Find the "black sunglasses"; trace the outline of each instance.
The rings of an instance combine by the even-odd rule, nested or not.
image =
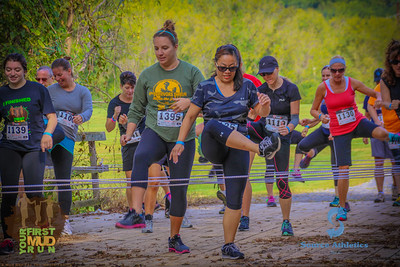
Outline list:
[[[260,76],[264,77],[264,76],[273,74],[273,72],[267,72],[265,73],[260,73]]]
[[[344,73],[345,69],[346,68],[335,69],[331,68],[330,70],[332,73],[336,73],[336,72],[340,73]]]
[[[226,72],[226,70],[229,70],[231,72],[235,72],[237,70],[238,66],[234,66],[230,67],[218,66],[218,65],[216,66],[219,71],[222,72]]]
[[[49,79],[47,78],[35,78],[39,83],[42,79],[43,82],[45,82]]]
[[[398,65],[400,62],[399,60],[395,59],[396,60],[392,60],[391,59],[390,64],[394,65]]]

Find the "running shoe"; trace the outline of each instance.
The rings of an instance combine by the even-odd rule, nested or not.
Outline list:
[[[291,223],[290,224],[289,220],[284,220],[282,224],[281,231],[282,229],[282,236],[292,236],[294,235]]]
[[[400,206],[400,194],[393,204],[393,206]]]
[[[308,168],[313,157],[311,157],[307,155],[301,160],[301,161],[299,165],[301,169],[305,169]]]
[[[331,207],[339,207],[339,197],[335,196],[333,201],[328,205]]]
[[[398,197],[397,186],[393,185],[392,186],[392,199],[394,202],[397,198]]]
[[[232,259],[236,260],[237,259],[244,259],[244,255],[234,243],[228,243],[221,247],[222,257],[224,259]]]
[[[161,209],[161,205],[156,201],[155,208],[154,207],[154,212],[160,209]]]
[[[225,207],[224,205],[221,209],[220,211],[219,209],[219,214],[224,214],[225,212]]]
[[[188,246],[184,245],[179,234],[176,234],[174,237],[170,238],[170,237],[168,238],[169,252],[173,252],[181,254],[186,253],[190,253],[190,250]]]
[[[389,133],[389,142],[398,143],[400,142],[400,133]]]
[[[281,144],[279,134],[274,132],[275,133],[271,133],[271,137],[267,136],[259,143],[259,148],[260,156],[265,157],[268,159],[272,159],[275,156],[276,152],[280,150]]]
[[[64,227],[61,233],[61,235],[67,236],[72,235],[72,228],[68,219],[66,219],[64,225]]]
[[[300,182],[305,183],[305,179],[303,178],[302,177],[300,170],[296,169],[292,170],[290,170],[291,177],[292,176],[295,180],[293,181],[296,181]]]
[[[240,220],[240,224],[238,228],[239,231],[249,231],[249,217],[247,216],[241,216]]]
[[[347,212],[350,212],[351,208],[350,210],[350,204],[347,202],[345,202],[345,208]]]
[[[145,226],[142,230],[142,233],[153,233],[153,220],[151,219],[146,219],[145,222]]]
[[[204,164],[210,162],[204,157],[200,156],[198,160],[200,164],[201,163]]]
[[[383,192],[379,192],[376,199],[375,198],[374,203],[386,202],[385,201],[384,193]]]
[[[223,203],[225,207],[227,204],[226,195],[223,191],[219,190],[218,190],[216,194],[218,199],[220,199]]]
[[[193,226],[190,222],[186,215],[183,217],[182,225],[181,223],[181,228],[192,228]]]
[[[118,222],[117,222],[115,226],[118,228],[130,229],[137,228],[143,228],[147,225],[145,225],[145,221],[142,215],[137,214],[134,210],[130,211],[125,215],[123,219]]]
[[[337,221],[347,221],[347,212],[346,208],[340,207],[339,208],[336,218]]]
[[[273,196],[270,196],[266,202],[267,203],[267,207],[277,207],[277,205]]]
[[[14,252],[14,242],[10,239],[5,239],[4,241],[0,243],[0,255],[8,255]]]

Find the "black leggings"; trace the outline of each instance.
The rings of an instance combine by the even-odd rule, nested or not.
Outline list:
[[[12,237],[7,232],[7,226],[5,222],[5,218],[13,214],[12,209],[15,205],[18,193],[18,188],[3,188],[3,186],[17,186],[19,182],[19,177],[22,168],[24,179],[24,185],[39,185],[36,187],[26,187],[27,197],[30,198],[37,196],[41,198],[42,194],[41,192],[29,193],[29,191],[43,191],[43,179],[45,167],[45,153],[40,151],[24,152],[16,151],[5,148],[0,148],[0,171],[2,187],[1,220],[1,224],[4,236],[4,238],[8,238]],[[6,193],[8,192],[14,192],[12,193]]]
[[[173,163],[169,158],[171,151],[175,145],[175,142],[166,142],[155,132],[151,128],[146,128],[141,135],[141,139],[135,153],[133,164],[132,177],[131,175],[132,186],[147,188],[147,182],[136,182],[139,181],[148,181],[148,169],[150,165],[159,161],[167,154],[168,160],[168,164],[170,171],[170,177],[173,181],[170,182],[171,202],[170,215],[178,217],[183,217],[186,211],[187,205],[187,199],[186,195],[195,153],[195,139],[185,142],[185,148],[183,152],[179,157],[179,160],[177,164]],[[183,184],[185,185],[174,186],[174,184]]]
[[[329,140],[329,134],[324,133],[324,128],[321,126],[302,140],[298,145],[299,149],[304,152],[306,153],[310,151],[310,150],[314,148],[318,148],[317,150],[321,151],[324,148],[329,145],[331,149],[331,163],[334,179],[334,185],[337,186],[338,180],[338,168],[336,165],[336,161],[335,152],[333,144],[333,141]]]
[[[226,189],[227,207],[233,210],[241,210],[242,202],[243,193],[247,183],[249,167],[249,152],[232,148],[226,146],[226,141],[233,130],[219,122],[214,120],[211,120],[205,124],[202,134],[201,147],[204,155],[208,160],[214,164],[222,164]]]
[[[288,178],[288,174],[290,151],[290,142],[291,134],[284,136],[280,136],[281,140],[281,147],[279,151],[275,154],[274,158],[270,160],[266,159],[266,165],[267,165],[265,177],[267,183],[276,173],[276,183],[279,190],[280,198],[285,199],[291,198],[292,194],[289,187]],[[254,142],[259,143],[267,134],[264,125],[261,121],[256,122],[249,122],[247,124],[250,137]]]
[[[56,180],[71,180],[71,172],[73,160],[73,154],[72,154],[60,145],[56,145],[51,152],[51,156],[54,168],[54,172],[55,174]],[[58,191],[58,200],[60,204],[61,209],[64,215],[69,215],[72,201],[72,193],[70,185],[70,182],[64,182],[57,181],[58,184],[66,184],[62,186],[58,186],[58,189],[65,190],[67,191]]]

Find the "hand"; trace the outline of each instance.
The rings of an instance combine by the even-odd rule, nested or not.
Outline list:
[[[47,135],[43,135],[41,141],[41,148],[42,152],[45,152],[46,149],[51,149],[53,146],[53,140],[51,136]]]
[[[172,159],[174,164],[178,163],[178,158],[182,153],[184,150],[184,146],[181,144],[176,144],[172,150],[170,154],[169,160],[171,160]]]
[[[326,124],[327,123],[330,121],[330,118],[328,114],[323,114],[320,119],[322,123]]]
[[[260,104],[263,106],[264,106],[270,105],[270,101],[271,102],[269,97],[268,96],[268,95],[261,93],[257,92],[258,99]]]
[[[289,134],[289,129],[288,131],[287,125],[286,127],[283,121],[282,123],[278,128],[278,132],[279,130],[280,135],[285,136]]]
[[[75,115],[77,116],[73,116],[73,122],[78,125],[82,124],[83,123],[83,119],[81,115]]]
[[[301,126],[305,127],[307,125],[311,123],[311,119],[305,118],[307,119],[301,119],[300,122],[299,122]]]
[[[334,138],[333,137],[331,133],[328,138],[328,140],[333,141]]]
[[[391,105],[391,110],[397,110],[399,107],[400,100],[392,100]]]
[[[383,105],[383,101],[378,99],[377,99],[374,104],[374,108],[377,109],[381,108]]]
[[[248,113],[247,117],[253,120],[255,120],[257,116],[257,115],[254,110],[255,109],[250,109]]]
[[[377,122],[374,121],[375,124],[379,126],[383,127],[384,123],[378,120]]]
[[[368,145],[368,138],[363,137],[365,138],[363,138],[363,143],[366,145]]]
[[[189,98],[173,98],[173,99],[175,102],[169,107],[174,110],[175,113],[182,112],[188,109],[190,105],[191,102]]]
[[[301,135],[302,137],[306,137],[309,129],[308,127],[305,127],[302,131]]]
[[[121,146],[125,146],[127,143],[128,142],[131,140],[132,136],[127,135],[125,134],[126,135],[121,135],[120,140],[120,142]]]
[[[121,116],[120,114],[119,121],[118,119],[119,124],[124,125],[128,122],[128,118],[126,114],[122,114]]]
[[[118,117],[118,116],[121,112],[121,106],[116,106],[114,109],[114,116],[112,117]]]

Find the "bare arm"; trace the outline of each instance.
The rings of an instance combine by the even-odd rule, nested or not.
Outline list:
[[[351,79],[351,84],[353,89],[358,91],[362,93],[371,97],[378,98],[379,96],[379,94],[377,92],[370,88],[366,86],[361,82],[355,79]]]
[[[254,110],[259,116],[264,117],[268,116],[270,112],[270,99],[268,96],[268,95],[257,92],[257,94],[259,101],[255,107],[254,106]]]
[[[194,104],[190,104],[189,110],[186,114],[182,123],[182,125],[180,128],[179,135],[177,141],[178,142],[184,142],[192,126],[201,110],[201,108]],[[184,149],[184,145],[180,144],[176,144],[171,152],[170,156],[170,160],[172,159],[174,163],[178,163],[178,157],[180,156]]]

